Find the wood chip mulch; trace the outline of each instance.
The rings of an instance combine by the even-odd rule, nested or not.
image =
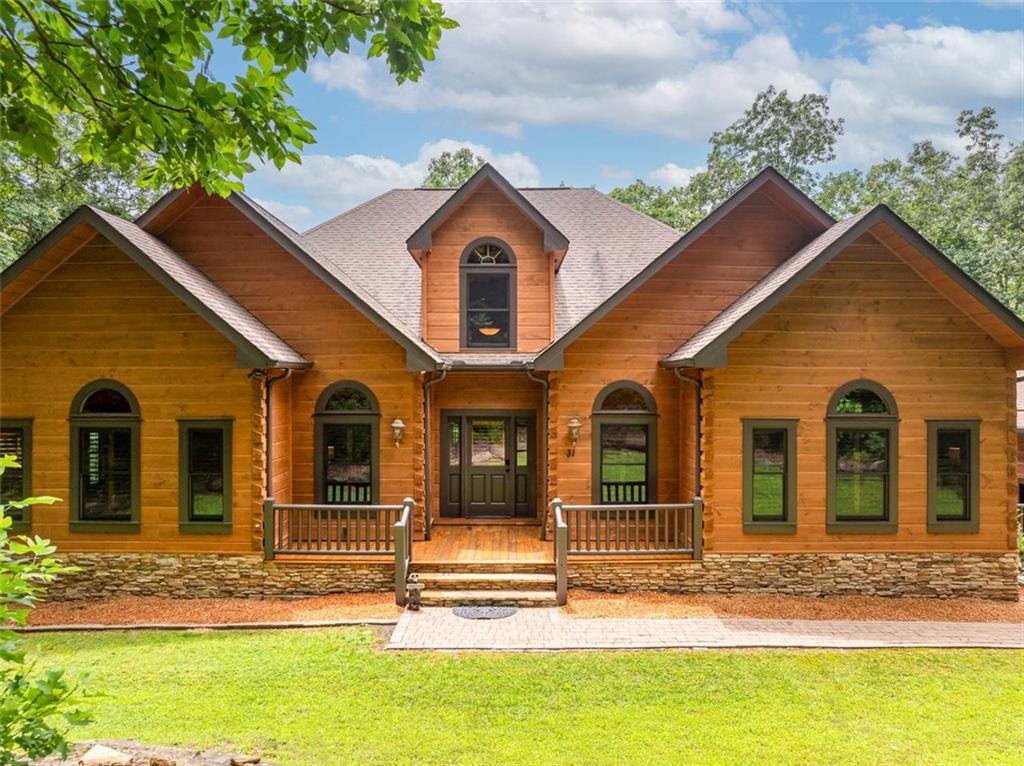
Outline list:
[[[121,597],[43,603],[32,612],[27,623],[31,626],[64,625],[203,624],[218,624],[260,622],[291,622],[370,619],[396,619],[401,613],[392,593],[357,593],[332,595],[295,599],[267,598],[234,598],[178,599],[154,597]]]
[[[920,621],[989,622],[1024,623],[1024,588],[1018,602],[975,599],[951,599],[893,598],[858,596],[811,597],[761,595],[680,595],[657,593],[612,594],[583,590],[571,590],[567,607],[562,608],[563,614],[577,618],[733,618],[738,617],[776,619]]]

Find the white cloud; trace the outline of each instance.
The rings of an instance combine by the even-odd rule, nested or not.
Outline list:
[[[613,164],[600,164],[598,171],[601,177],[608,181],[617,183],[620,182],[631,181],[637,177],[633,171],[627,168],[623,168]]]
[[[253,175],[262,187],[299,195],[308,201],[309,205],[286,205],[294,209],[315,207],[323,214],[336,214],[379,194],[394,188],[418,186],[424,179],[430,159],[445,151],[453,152],[461,148],[467,148],[490,163],[515,186],[538,186],[541,181],[540,172],[530,158],[520,152],[500,153],[480,144],[446,138],[422,145],[415,159],[406,163],[382,156],[373,157],[361,154],[344,155],[304,154],[302,164],[288,164],[279,171],[271,165],[262,166]],[[276,214],[274,203],[261,203]],[[288,214],[279,216],[291,223]]]
[[[702,166],[691,168],[685,168],[670,162],[648,173],[648,180],[657,185],[665,187],[671,187],[684,186],[699,172],[706,169]]]
[[[254,197],[254,201],[293,228],[300,231],[313,222],[313,211],[308,207],[303,205],[286,203]]]
[[[327,88],[346,90],[381,106],[411,112],[450,110],[465,114],[471,124],[516,138],[530,125],[591,124],[700,142],[738,117],[758,92],[771,84],[796,96],[811,92],[829,94],[833,114],[846,119],[846,135],[838,147],[841,163],[865,163],[905,151],[911,141],[950,136],[957,111],[990,103],[998,109],[1008,135],[1019,134],[1024,126],[1021,85],[1024,80],[1024,32],[973,30],[919,19],[914,28],[892,24],[857,30],[845,21],[836,53],[817,58],[798,48],[795,25],[769,6],[715,2],[580,2],[449,2],[445,7],[462,26],[445,34],[437,56],[420,82],[395,86],[382,63],[341,55],[314,63],[312,77]],[[837,33],[838,26],[822,31],[806,29],[805,34]]]

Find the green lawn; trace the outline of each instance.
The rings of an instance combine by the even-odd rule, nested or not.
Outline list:
[[[25,641],[35,656],[78,673],[91,672],[93,685],[110,695],[94,702],[96,722],[75,735],[80,738],[132,738],[151,743],[263,751],[265,757],[296,766],[343,764],[862,764],[1018,764],[1024,758],[1022,651],[698,652],[511,654],[392,654],[375,649],[368,629],[340,629],[319,631],[36,635]]]

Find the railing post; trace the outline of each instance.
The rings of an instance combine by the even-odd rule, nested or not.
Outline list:
[[[701,560],[703,556],[703,548],[704,504],[702,498],[698,496],[693,501],[693,560]]]
[[[395,601],[398,606],[406,606],[406,589],[409,564],[412,559],[413,536],[412,531],[413,525],[414,499],[406,497],[403,501],[401,515],[394,528],[394,552],[395,558],[394,567]]]
[[[411,562],[413,558],[414,516],[415,500],[409,496],[403,499],[403,510],[402,515],[405,516],[407,510],[409,522],[406,530],[407,538],[407,546],[406,551],[407,557],[407,561]]]
[[[552,509],[554,520],[554,549],[556,568],[556,603],[560,606],[567,604],[567,558],[569,529],[562,516],[562,502],[560,498],[552,500]]]
[[[264,500],[263,507],[263,537],[264,559],[269,562],[274,559],[275,540],[274,505],[274,498],[270,497]]]

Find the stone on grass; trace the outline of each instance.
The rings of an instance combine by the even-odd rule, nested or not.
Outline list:
[[[132,757],[122,752],[103,745],[98,744],[90,748],[79,760],[80,766],[131,766],[132,762]]]
[[[231,766],[246,766],[252,764],[259,764],[261,761],[261,757],[257,756],[233,756],[231,759]]]

